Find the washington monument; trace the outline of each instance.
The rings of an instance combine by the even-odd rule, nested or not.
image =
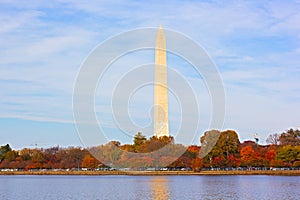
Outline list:
[[[154,92],[154,136],[159,137],[165,136],[169,136],[168,112],[168,98],[167,79],[167,75],[166,52],[166,41],[164,33],[161,25],[158,31],[156,37],[155,60],[155,74],[154,81],[155,79]]]

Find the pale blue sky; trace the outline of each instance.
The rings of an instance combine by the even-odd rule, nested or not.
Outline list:
[[[132,1],[92,1],[62,0],[44,1],[30,0],[26,1],[2,0],[0,4],[0,122],[0,144],[10,143],[14,148],[20,148],[36,144],[40,146],[81,146],[73,121],[72,106],[72,95],[74,83],[81,64],[94,47],[108,38],[121,32],[136,28],[157,27],[161,24],[166,28],[178,31],[190,37],[205,49],[216,65],[222,77],[226,94],[226,116],[224,129],[234,129],[238,131],[241,140],[252,139],[254,133],[258,133],[263,144],[270,133],[281,132],[288,128],[298,128],[300,124],[299,118],[300,106],[300,1],[179,1],[148,1],[144,2]],[[201,81],[198,77],[194,77],[192,71],[186,70],[182,72],[196,85]],[[178,70],[183,69],[183,64],[174,58],[173,64]],[[106,130],[113,132],[119,132],[107,124]],[[206,127],[199,127],[199,133],[204,131]],[[133,113],[140,114],[134,107]]]

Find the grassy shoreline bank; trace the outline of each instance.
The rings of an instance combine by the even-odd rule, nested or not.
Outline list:
[[[119,175],[140,176],[160,176],[183,175],[205,175],[209,176],[220,175],[264,175],[287,176],[300,176],[300,170],[281,170],[277,171],[265,170],[253,170],[251,171],[203,171],[199,172],[183,171],[26,171],[4,172],[0,172],[0,175],[81,175],[86,176],[90,175],[90,176],[113,175]]]

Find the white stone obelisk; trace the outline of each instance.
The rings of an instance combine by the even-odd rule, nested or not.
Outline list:
[[[166,53],[166,41],[164,33],[161,25],[158,31],[156,38],[155,61],[155,74],[154,97],[154,136],[159,137],[165,136],[169,136],[168,113],[168,97],[167,80],[167,76]]]

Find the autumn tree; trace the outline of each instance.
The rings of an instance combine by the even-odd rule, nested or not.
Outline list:
[[[81,166],[82,160],[85,155],[87,151],[88,150],[78,147],[68,147],[70,148],[63,149],[59,149],[59,150],[56,155],[57,155],[56,158],[59,162],[59,168],[77,168]]]
[[[147,139],[145,150],[147,152],[152,152],[162,148],[167,145],[169,144],[173,144],[174,142],[174,138],[171,136],[164,136],[157,138],[159,137],[153,136],[148,140]]]
[[[38,149],[33,149],[32,151],[31,160],[33,163],[35,167],[33,168],[42,168],[44,163],[46,160],[42,151]]]
[[[296,146],[300,146],[300,130],[296,130],[290,129],[286,131],[281,134],[279,138],[280,144],[281,145],[285,146],[287,145]]]
[[[213,131],[208,131],[204,133],[204,137],[203,135],[200,140],[201,142],[201,148],[200,155],[201,157],[205,156],[204,159],[205,162],[209,162],[211,166],[219,167],[232,166],[236,163],[233,162],[236,153],[237,155],[240,142],[238,138],[238,136],[236,132],[232,130],[227,130],[222,132],[215,130],[211,130]]]
[[[85,155],[82,161],[81,166],[85,168],[89,168],[93,169],[98,167],[100,164],[100,162],[96,159],[89,153],[85,154]]]
[[[20,156],[23,161],[27,161],[31,159],[31,150],[27,148],[23,148],[25,149],[22,149],[19,153]]]
[[[67,149],[67,159],[69,163],[67,164],[69,164],[68,168],[71,168],[78,167],[82,161],[83,158],[87,151],[87,150],[84,149],[79,147],[72,147]]]
[[[49,168],[47,169],[53,168],[51,169],[55,168],[59,168],[59,163],[60,163],[62,159],[58,157],[59,153],[60,149],[61,150],[57,145],[56,147],[52,147],[48,148],[43,151],[44,155],[46,162],[45,160],[44,168]]]
[[[89,150],[93,156],[104,164],[108,166],[112,166],[117,163],[121,156],[123,152],[120,146],[120,143],[116,141],[112,141],[104,145],[102,145],[95,147],[90,148]]]
[[[275,149],[271,149],[267,151],[265,155],[265,157],[268,161],[269,166],[274,167],[274,161],[276,157],[276,150]]]
[[[255,153],[252,147],[253,146],[246,146],[242,147],[240,152],[241,160],[241,165],[244,166],[251,167],[253,165],[255,158]]]
[[[218,140],[221,134],[221,132],[217,130],[209,130],[211,131],[206,131],[202,137],[200,138],[201,148],[200,155],[201,157],[205,157],[207,154],[209,158],[210,156],[210,160],[212,159],[212,155],[213,156],[218,154],[219,153],[215,151],[219,150],[215,147]],[[212,152],[213,148],[215,150]]]
[[[201,170],[202,166],[202,160],[198,155],[196,158],[192,160],[191,166],[193,170],[193,171],[198,172]]]
[[[172,145],[169,147],[176,149],[182,149],[183,153],[184,152],[178,159],[168,166],[171,168],[191,168],[196,171],[201,170],[197,168],[202,167],[202,160],[199,156],[200,147],[195,145],[189,146],[185,151],[183,146],[176,145]],[[177,155],[172,155],[175,156]]]
[[[127,144],[123,144],[125,145],[121,145],[120,148],[122,150],[128,152],[134,152],[135,151],[133,145]]]
[[[13,150],[12,151],[8,151],[5,155],[5,159],[10,162],[13,161],[15,161],[18,156],[18,152]]]

